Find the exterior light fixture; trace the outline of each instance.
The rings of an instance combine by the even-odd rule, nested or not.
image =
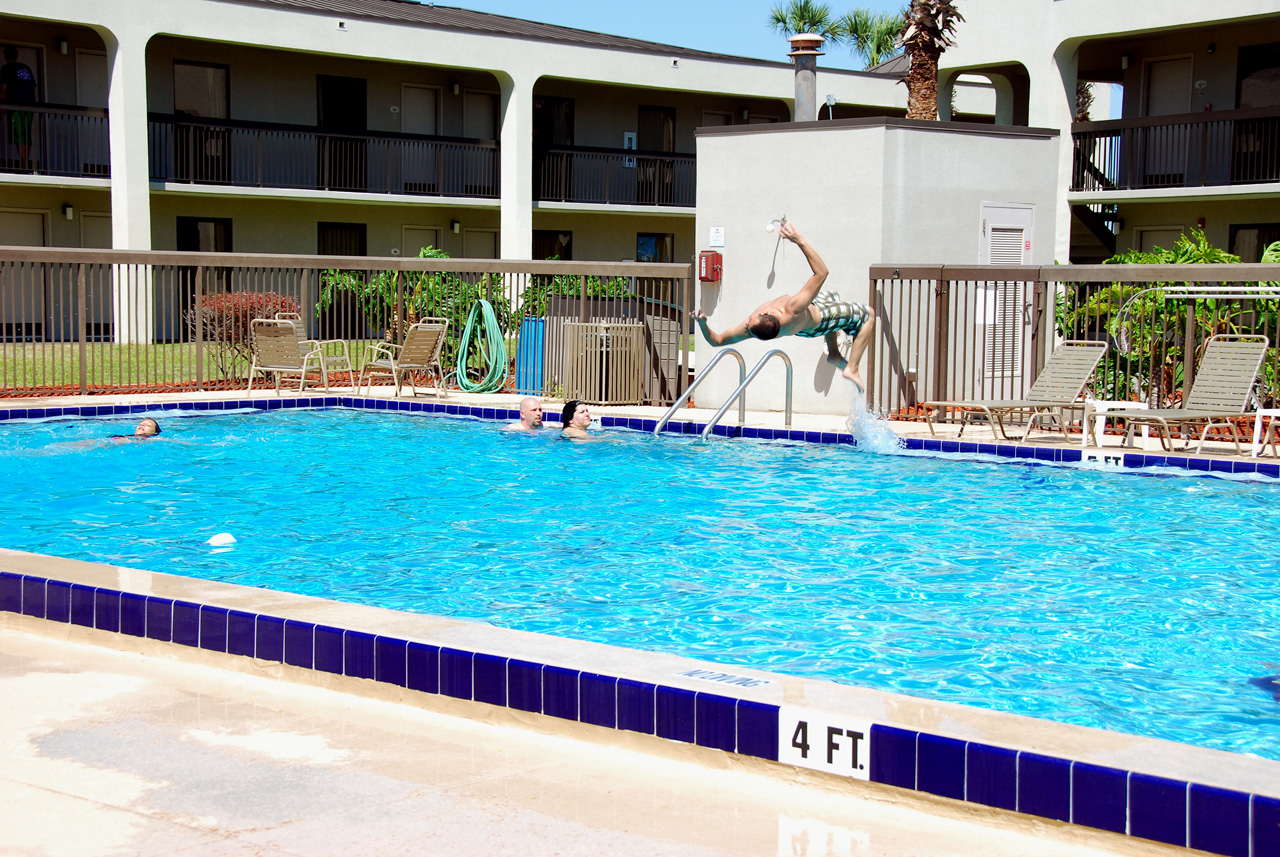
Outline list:
[[[460,232],[460,221],[456,220],[450,220],[450,228],[452,232],[456,234]]]
[[[460,84],[456,81],[452,83],[452,93],[456,96],[460,94]]]
[[[64,38],[58,38],[55,43],[57,49],[60,54],[65,55],[68,53],[69,46],[68,41]]]
[[[73,205],[69,203],[64,203],[61,207],[61,211],[66,220],[70,221],[74,220],[75,213]]]
[[[1131,61],[1131,54],[1125,53],[1121,55],[1121,69],[1128,69],[1129,65]]]

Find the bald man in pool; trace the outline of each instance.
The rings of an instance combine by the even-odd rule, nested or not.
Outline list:
[[[813,273],[798,293],[781,295],[762,304],[741,323],[719,333],[709,328],[706,314],[701,308],[693,315],[707,341],[714,346],[728,345],[751,338],[766,341],[780,336],[793,335],[810,338],[824,337],[828,348],[827,359],[843,369],[842,374],[854,384],[860,395],[865,386],[857,367],[870,341],[875,320],[874,313],[865,305],[843,301],[835,291],[820,292],[829,272],[819,255],[792,224],[784,221],[778,234],[800,247]],[[840,353],[839,336],[842,332],[851,336],[847,359]]]
[[[511,431],[537,431],[543,428],[543,412],[541,403],[537,398],[530,396],[522,399],[519,406],[520,420],[509,424],[504,429]]]

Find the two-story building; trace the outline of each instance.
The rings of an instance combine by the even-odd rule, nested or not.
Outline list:
[[[403,0],[134,0],[9,0],[0,16],[0,36],[37,75],[38,102],[9,111],[0,131],[0,244],[369,255],[411,254],[428,244],[467,257],[687,260],[693,256],[695,127],[782,122],[790,120],[795,86],[790,63],[746,59]],[[834,116],[903,115],[906,90],[893,75],[823,70],[821,88],[835,97]],[[971,86],[973,112],[990,114],[990,98]]]
[[[1058,128],[1064,139],[1059,166],[1060,197],[1057,214],[1057,259],[1092,263],[1118,250],[1168,247],[1192,227],[1202,228],[1211,242],[1254,262],[1267,244],[1280,239],[1280,5],[1273,0],[1238,0],[1216,4],[1177,0],[1158,3],[1117,3],[1112,0],[972,0],[961,5],[966,20],[956,28],[956,46],[942,55],[940,93],[960,74],[987,76],[997,90],[996,123]],[[1093,115],[1086,122],[1076,121],[1076,81],[1123,86],[1121,118]]]

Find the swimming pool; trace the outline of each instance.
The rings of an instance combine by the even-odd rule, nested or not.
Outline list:
[[[845,447],[753,442],[709,443],[616,431],[596,444],[505,434],[491,423],[337,410],[310,413],[289,411],[165,421],[166,441],[106,445],[95,442],[122,425],[89,420],[10,425],[0,435],[0,477],[25,487],[0,501],[7,528],[3,546],[429,613],[826,679],[1276,758],[1280,707],[1248,679],[1280,670],[1278,571],[1272,552],[1275,486],[1213,479],[1119,476],[1082,470],[862,454]],[[231,551],[210,548],[203,541],[224,530],[240,539]]]

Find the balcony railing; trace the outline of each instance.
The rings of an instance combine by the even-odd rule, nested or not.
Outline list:
[[[695,205],[696,177],[696,155],[686,154],[597,148],[576,147],[542,149],[535,157],[535,198],[540,201],[627,205],[652,205],[690,207]]]
[[[107,110],[101,109],[50,104],[29,104],[18,109],[9,105],[0,106],[0,172],[7,173],[37,173],[43,175],[78,177],[109,177],[109,152]]]
[[[1280,107],[1249,109],[1080,123],[1073,126],[1074,157],[1071,190],[1082,191],[1204,187],[1280,181]]]
[[[415,195],[493,198],[499,197],[499,149],[497,141],[390,133],[343,134],[312,127],[155,114],[149,116],[151,180],[156,181],[255,187]]]

